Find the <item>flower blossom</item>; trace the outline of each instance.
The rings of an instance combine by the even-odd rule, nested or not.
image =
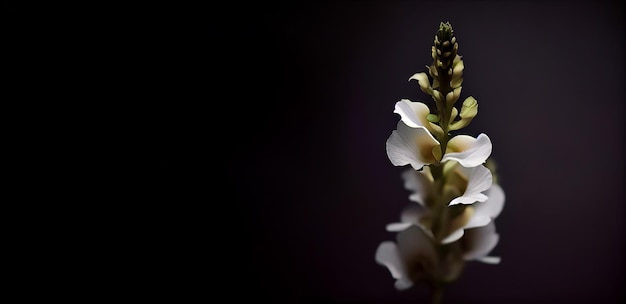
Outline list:
[[[450,201],[449,206],[460,205],[465,205],[463,211],[451,220],[445,237],[440,241],[443,245],[460,239],[464,234],[464,230],[468,229],[485,226],[498,216],[503,209],[505,198],[504,192],[498,184],[494,184],[491,171],[483,166],[468,168],[451,163],[448,165],[451,175],[445,186],[447,192],[460,194]],[[403,173],[404,187],[412,192],[408,199],[417,203],[408,207],[402,212],[400,222],[388,224],[386,228],[388,231],[395,232],[404,230],[411,226],[421,227],[430,237],[434,238],[429,226],[432,220],[432,215],[430,210],[434,183],[430,170],[426,167],[423,171],[407,170]]]
[[[414,102],[404,99],[396,103],[394,113],[398,113],[402,117],[397,125],[397,129],[393,131],[386,143],[386,150],[389,158],[393,165],[398,166],[410,165],[416,170],[422,169],[425,165],[437,163],[441,155],[441,148],[440,143],[433,135],[442,134],[443,130],[437,125],[427,120],[427,116],[430,112],[428,106],[420,102]],[[453,160],[465,167],[473,167],[483,164],[491,154],[492,144],[487,134],[482,133],[476,138],[466,135],[459,135],[452,137],[449,141],[441,162]]]
[[[419,281],[431,279],[435,277],[451,281],[460,275],[464,261],[479,261],[491,264],[496,264],[500,263],[500,258],[488,255],[498,243],[499,235],[495,232],[495,224],[491,222],[485,226],[471,229],[459,240],[460,252],[452,252],[441,258],[436,252],[432,239],[419,227],[413,226],[397,233],[397,243],[390,241],[382,242],[377,249],[375,259],[377,263],[388,268],[392,276],[396,280],[394,286],[399,290],[404,290],[409,288]]]

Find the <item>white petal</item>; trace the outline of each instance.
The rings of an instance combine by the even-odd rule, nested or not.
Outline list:
[[[464,234],[464,229],[459,229],[455,231],[451,233],[451,234],[441,241],[442,244],[446,244],[451,243],[461,238]]]
[[[422,229],[416,226],[412,226],[407,229],[397,234],[398,249],[401,257],[415,258],[416,257],[424,257],[428,259],[433,263],[435,262],[436,258],[435,250],[431,241]]]
[[[485,191],[491,187],[493,179],[490,170],[481,165],[479,166],[468,168],[460,166],[456,168],[462,174],[468,177],[468,183],[465,191],[463,195],[452,200],[448,205],[463,204],[471,204],[477,201],[482,202],[486,201],[488,197],[480,192]]]
[[[476,210],[475,212],[468,222],[463,228],[464,229],[468,229],[485,226],[491,221],[491,217],[484,215],[476,214]]]
[[[424,172],[429,167],[425,167],[424,171],[418,171],[409,169],[403,172],[402,177],[404,180],[404,187],[408,190],[412,191],[412,193],[409,197],[410,200],[418,203],[424,207],[425,201],[425,197],[427,197],[430,190],[429,190],[432,184],[432,182]]]
[[[492,150],[492,144],[488,136],[482,133],[475,139],[466,135],[459,135],[454,137],[449,141],[448,146],[453,150],[457,152],[446,153],[442,159],[442,161],[455,160],[465,167],[474,167],[483,164],[491,154]]]
[[[436,265],[436,256],[433,245],[428,238],[420,228],[413,226],[397,234],[397,244],[388,241],[380,244],[376,252],[375,258],[378,264],[386,266],[389,270],[392,276],[396,281],[394,285],[397,289],[402,290],[411,287],[413,283],[409,274],[409,270],[414,271],[418,270],[415,266],[426,258],[428,265]],[[420,275],[418,272],[412,275]]]
[[[484,257],[498,244],[499,236],[495,230],[495,225],[492,220],[487,226],[467,230],[464,238],[465,244],[465,251],[463,257],[466,260],[476,260]]]
[[[496,218],[502,211],[505,200],[505,196],[504,192],[501,187],[497,184],[493,184],[484,194],[489,198],[484,202],[477,203],[474,205],[475,209],[475,215],[486,216],[492,218]]]
[[[441,127],[428,121],[427,119],[427,115],[430,114],[430,110],[426,104],[419,102],[413,102],[407,99],[403,99],[395,103],[394,113],[401,115],[401,121],[405,123],[408,126],[414,128],[420,127],[424,127],[432,133],[439,135],[443,134]]]
[[[412,226],[414,224],[411,222],[401,222],[399,223],[393,223],[389,224],[386,226],[386,230],[390,232],[397,232],[402,231]]]
[[[479,261],[484,262],[482,263],[493,264],[498,264],[501,262],[501,258],[500,257],[490,256],[485,256],[485,257],[477,259]]]
[[[395,288],[398,290],[405,290],[409,288],[414,284],[410,279],[406,278],[401,278],[403,279],[398,279],[394,284]]]
[[[386,148],[387,154],[392,164],[396,166],[403,166],[409,164],[416,170],[421,169],[424,165],[432,163],[436,161],[432,153],[432,149],[440,144],[425,127],[414,128],[410,128],[401,121],[397,123],[397,130],[394,130],[386,143]]]
[[[392,232],[397,232],[405,230],[414,225],[419,227],[424,228],[424,227],[420,220],[424,216],[428,214],[428,210],[420,205],[416,205],[412,204],[403,210],[400,222],[388,224],[386,227],[386,230]]]
[[[412,204],[412,205],[405,208],[401,214],[401,222],[417,224],[419,224],[420,220],[427,212],[427,210],[421,206]]]
[[[407,270],[405,265],[401,258],[396,244],[390,241],[387,241],[380,244],[376,252],[375,257],[376,262],[387,267],[389,270],[393,278],[397,279],[406,278],[407,276]]]
[[[420,102],[412,102],[403,98],[401,101],[396,102],[394,112],[400,115],[403,122],[408,126],[414,128],[421,127],[425,127],[423,121],[430,112],[428,106]],[[423,119],[420,118],[423,116]]]

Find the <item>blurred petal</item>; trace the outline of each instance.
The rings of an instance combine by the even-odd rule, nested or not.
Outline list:
[[[432,183],[432,181],[429,177],[430,172],[427,166],[422,171],[410,170],[412,169],[407,170],[402,173],[402,177],[404,181],[404,187],[412,192],[409,198],[410,200],[418,203],[424,207],[425,202],[425,198],[428,197]]]
[[[449,141],[448,146],[452,151],[459,151],[444,154],[442,161],[455,160],[465,167],[474,167],[480,165],[485,162],[492,152],[492,144],[488,136],[482,133],[475,139],[466,135],[459,135],[454,137]]]
[[[397,232],[402,231],[412,226],[415,223],[409,222],[401,222],[399,223],[393,223],[389,224],[386,226],[386,230],[390,232]]]
[[[404,263],[401,258],[396,244],[390,241],[387,241],[380,244],[376,252],[375,257],[376,262],[387,267],[389,270],[393,278],[398,279],[402,278],[407,277],[407,271]]]
[[[425,208],[413,204],[413,205],[409,206],[402,211],[401,216],[401,222],[406,222],[418,224],[420,219],[423,215],[427,213],[427,211]]]
[[[454,217],[449,222],[447,230],[450,231],[456,231],[456,230],[464,228],[470,221],[473,217],[474,213],[474,208],[471,206],[465,206],[463,212]]]
[[[495,225],[492,220],[487,226],[467,230],[464,239],[463,237],[465,247],[463,258],[466,260],[475,260],[486,257],[489,252],[498,244],[499,236],[495,230]]]
[[[386,227],[386,231],[395,232],[404,230],[414,225],[421,227],[423,227],[420,221],[422,217],[428,214],[428,210],[419,205],[412,204],[405,208],[401,214],[401,218],[400,222],[388,224]]]
[[[409,279],[407,278],[402,278],[395,281],[394,285],[397,290],[405,290],[413,286],[414,283]]]
[[[386,266],[389,270],[393,278],[396,278],[395,287],[400,290],[410,288],[413,284],[413,279],[424,276],[426,271],[432,270],[436,264],[436,256],[434,248],[430,240],[419,227],[413,226],[397,234],[397,245],[389,241],[381,243],[376,252],[375,258],[378,264]]]
[[[421,169],[424,165],[432,163],[436,161],[432,152],[433,147],[438,146],[439,142],[435,139],[427,129],[423,127],[415,128],[410,128],[401,121],[397,123],[397,130],[394,130],[386,143],[386,148],[387,154],[392,164],[396,166],[403,166],[409,164],[416,170]]]
[[[451,234],[441,241],[442,244],[446,244],[451,243],[461,238],[464,234],[464,229],[461,228],[451,233]]]
[[[499,264],[501,260],[501,258],[499,257],[491,256],[487,256],[482,258],[477,259],[477,261],[480,261],[489,264]]]
[[[504,192],[501,187],[497,184],[493,184],[485,193],[488,198],[485,202],[479,202],[474,205],[476,214],[478,216],[486,216],[492,218],[496,218],[502,211],[505,200],[505,196]]]
[[[475,208],[473,206],[466,206],[464,212],[452,219],[447,229],[454,231],[441,242],[444,244],[451,243],[461,238],[464,234],[463,230],[479,227],[485,226],[491,222],[491,217],[484,215],[476,214]]]
[[[397,239],[398,249],[401,256],[410,269],[417,259],[425,258],[431,264],[435,262],[436,258],[435,250],[431,241],[422,229],[416,226],[413,226],[397,234]]]
[[[464,229],[468,229],[485,226],[486,225],[491,221],[491,217],[475,213],[477,212],[476,210],[473,216],[472,216],[468,222],[463,228]]]
[[[482,202],[486,201],[488,197],[480,192],[487,191],[492,185],[492,176],[490,170],[481,165],[476,167],[468,168],[459,166],[457,169],[460,173],[468,178],[468,183],[465,191],[463,195],[452,200],[448,205],[463,204],[471,204],[477,201]]]

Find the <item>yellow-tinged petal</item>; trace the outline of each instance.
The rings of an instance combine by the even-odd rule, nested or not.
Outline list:
[[[432,148],[432,153],[435,158],[436,159],[438,160],[442,158],[441,146],[439,145]]]
[[[475,139],[473,137],[466,135],[458,135],[454,137],[449,141],[447,146],[448,148],[441,161],[453,160],[457,161],[461,166],[469,168],[478,166],[484,163],[490,155],[492,151],[492,144],[489,137],[486,134],[482,133]]]
[[[437,90],[433,90],[432,93],[432,95],[435,100],[435,101],[442,102],[443,100],[443,95]]]
[[[453,62],[453,66],[454,66],[460,62],[462,61],[462,56],[457,54],[454,59]]]
[[[449,92],[446,96],[446,103],[448,107],[452,107],[454,104],[458,99],[460,95],[462,87],[457,87],[459,88],[455,88],[452,92]]]
[[[429,67],[428,65],[429,73],[430,74],[432,78],[436,79],[437,76],[438,78],[438,72],[435,66],[436,65],[430,65]]]
[[[456,107],[453,107],[452,110],[450,120],[451,122],[454,121],[454,118],[455,120],[458,114],[458,111]]]
[[[423,73],[417,73],[410,77],[409,80],[417,80],[421,90],[426,93],[430,95],[432,95],[432,88],[430,84],[428,76],[426,73],[422,72]]]
[[[457,78],[452,78],[452,79],[450,83],[451,87],[454,88],[458,87],[462,84],[463,80],[463,78],[461,77]]]
[[[461,214],[460,214],[451,221],[447,231],[451,232],[460,229],[466,225],[474,214],[475,209],[471,206],[467,206]]]
[[[472,118],[477,115],[478,111],[478,104],[476,99],[471,96],[468,96],[463,103],[461,110],[460,115],[463,118],[467,118],[471,117]]]
[[[399,166],[410,165],[416,170],[420,170],[425,165],[437,162],[432,152],[432,149],[439,146],[439,143],[425,127],[410,128],[400,120],[397,125],[397,130],[394,130],[386,142],[386,149],[388,157],[394,166]]]
[[[462,105],[461,110],[459,114],[461,119],[457,121],[452,121],[449,126],[449,130],[458,130],[468,125],[478,113],[478,104],[476,100],[471,96],[466,98]]]
[[[452,76],[453,78],[457,78],[461,77],[462,74],[464,69],[464,64],[462,60],[459,60],[457,63],[453,64],[453,72]]]
[[[455,135],[448,143],[446,153],[459,152],[461,152],[469,149],[473,146],[477,139],[473,137],[468,135]]]

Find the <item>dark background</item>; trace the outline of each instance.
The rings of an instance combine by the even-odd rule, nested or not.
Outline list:
[[[403,168],[392,166],[385,152],[385,143],[400,117],[393,113],[394,103],[402,98],[433,103],[409,77],[431,63],[430,48],[441,20],[452,23],[465,64],[462,99],[472,94],[479,102],[479,115],[461,133],[477,136],[481,131],[489,135],[494,145],[492,156],[497,162],[500,182],[507,195],[504,211],[495,221],[501,240],[492,253],[503,258],[500,266],[469,262],[461,278],[445,292],[444,303],[617,303],[624,298],[624,146],[623,142],[624,88],[624,6],[618,1],[471,1],[449,2],[401,1],[234,3],[212,11],[198,30],[211,43],[204,63],[218,93],[211,92],[210,106],[218,110],[208,140],[219,157],[211,157],[216,168],[220,168],[218,191],[226,196],[211,195],[212,221],[216,223],[210,249],[222,255],[209,263],[222,293],[231,299],[270,303],[420,303],[429,301],[429,291],[422,285],[403,292],[395,290],[389,270],[373,261],[375,251],[380,242],[396,239],[394,234],[385,231],[385,225],[398,219],[401,209],[410,203],[400,177]]]

